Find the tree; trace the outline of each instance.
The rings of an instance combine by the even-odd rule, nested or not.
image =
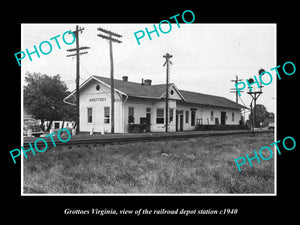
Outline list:
[[[60,75],[53,76],[49,76],[45,74],[35,73],[31,73],[27,72],[25,79],[26,84],[24,87],[24,104],[28,109],[29,113],[36,119],[41,119],[41,126],[42,128],[45,120],[50,120],[50,126],[53,120],[63,120],[67,118],[69,119],[74,117],[71,113],[75,111],[71,106],[64,103],[63,100],[68,94],[66,84],[60,80]],[[51,129],[49,125],[48,130]]]
[[[267,111],[265,106],[261,104],[257,104],[255,108],[254,106],[253,111],[253,113],[256,107],[256,127],[262,122],[263,124],[264,122],[268,117],[270,113]],[[249,123],[252,124],[252,113],[250,113],[249,116]]]

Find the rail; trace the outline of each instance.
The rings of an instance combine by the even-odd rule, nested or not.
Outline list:
[[[84,145],[95,144],[100,144],[104,145],[109,144],[117,144],[133,142],[155,141],[174,140],[179,140],[199,137],[218,136],[229,135],[250,134],[248,135],[254,134],[270,132],[275,132],[268,130],[260,130],[252,132],[248,130],[233,130],[229,131],[227,130],[225,131],[200,131],[180,132],[172,133],[174,132],[166,133],[145,133],[139,134],[141,133],[131,134],[116,134],[94,135],[80,135],[72,136],[70,141],[64,143],[59,141],[58,140],[57,136],[54,136],[54,139],[56,146]],[[33,143],[39,138],[30,138],[24,137],[23,144],[24,148],[29,147],[29,143]],[[45,138],[49,147],[53,146],[51,138]],[[36,146],[41,146],[45,144],[39,142]]]

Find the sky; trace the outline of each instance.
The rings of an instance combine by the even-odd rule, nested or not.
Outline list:
[[[254,76],[258,76],[258,71],[261,67],[273,75],[273,82],[263,88],[263,94],[257,99],[257,104],[264,104],[269,112],[275,112],[276,98],[276,78],[275,71],[269,70],[276,66],[276,24],[202,24],[198,23],[186,24],[182,22],[179,29],[176,23],[172,23],[172,30],[166,34],[159,32],[159,38],[155,32],[151,34],[152,41],[148,38],[147,33],[140,41],[140,46],[135,38],[134,33],[142,29],[146,33],[145,28],[150,31],[154,29],[152,23],[145,24],[141,23],[133,24],[21,24],[21,52],[26,49],[30,52],[34,51],[34,45],[38,48],[42,41],[49,41],[52,45],[52,52],[47,55],[40,54],[40,58],[35,54],[31,55],[32,61],[26,56],[22,61],[21,71],[23,80],[26,72],[46,74],[50,76],[60,75],[62,80],[66,83],[70,91],[74,90],[76,74],[76,57],[65,57],[75,52],[66,52],[67,49],[75,48],[75,43],[69,46],[63,42],[62,35],[67,31],[74,31],[77,25],[84,28],[83,32],[79,35],[79,47],[89,46],[88,53],[80,56],[80,83],[84,82],[87,78],[93,75],[110,77],[109,41],[96,35],[102,33],[96,29],[100,27],[123,36],[119,39],[123,43],[113,43],[114,73],[115,79],[122,79],[122,76],[128,76],[128,80],[134,82],[141,82],[142,78],[152,80],[152,84],[166,83],[166,67],[162,67],[166,59],[162,57],[167,53],[171,54],[170,80],[179,89],[225,97],[235,102],[235,93],[230,93],[230,89],[235,87],[232,81],[237,76],[244,81]],[[245,104],[249,109],[252,98],[247,91],[241,93],[239,104]],[[61,35],[57,39],[61,47],[59,50],[54,40],[49,39],[58,35]],[[165,23],[161,26],[164,31],[169,29],[169,25]],[[66,34],[66,41],[72,41],[72,35]],[[43,44],[43,51],[47,51],[47,44]]]

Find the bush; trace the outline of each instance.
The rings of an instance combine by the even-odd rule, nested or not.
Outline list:
[[[197,124],[196,129],[198,131],[216,130],[246,130],[250,128],[246,125],[203,125]]]
[[[150,132],[150,125],[148,124],[129,124],[128,127],[128,132],[131,133],[141,133]]]

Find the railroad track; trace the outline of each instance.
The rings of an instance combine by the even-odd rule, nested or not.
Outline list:
[[[155,133],[133,134],[112,134],[98,135],[94,135],[88,136],[90,135],[82,136],[80,135],[71,137],[70,141],[64,143],[58,140],[57,136],[54,136],[53,139],[57,147],[58,146],[86,145],[97,144],[103,145],[112,144],[119,144],[137,142],[143,142],[171,140],[184,140],[197,137],[219,136],[230,135],[235,135],[246,134],[250,135],[254,133],[247,130],[235,130],[233,131],[202,131],[188,132],[166,133]],[[40,138],[26,138],[25,136],[23,145],[24,149],[29,148],[29,142],[34,146],[34,141]],[[48,138],[39,137],[44,139],[47,143],[49,147],[53,147],[53,143],[49,136]],[[263,133],[270,132],[274,131],[263,131],[255,131],[254,134]],[[37,146],[45,146],[44,142],[40,141],[41,142],[37,142]]]

